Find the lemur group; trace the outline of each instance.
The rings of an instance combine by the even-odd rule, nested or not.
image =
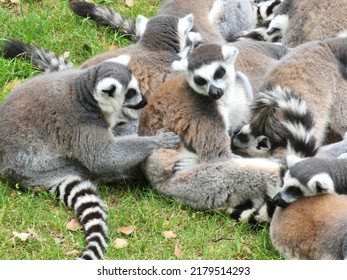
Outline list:
[[[1,46],[2,57],[26,59],[45,72],[23,82],[10,93],[0,107],[0,176],[3,180],[29,188],[40,186],[53,194],[72,210],[85,230],[85,244],[79,259],[103,259],[108,242],[107,210],[97,190],[97,182],[144,181],[160,193],[174,198],[195,209],[224,210],[231,218],[241,222],[268,224],[272,244],[283,257],[291,259],[347,259],[347,136],[347,6],[345,0],[326,1],[316,0],[204,0],[199,2],[187,0],[163,0],[156,15],[150,18],[140,15],[136,19],[126,18],[112,8],[88,2],[70,2],[69,6],[75,14],[111,27],[131,41],[128,46],[93,56],[77,68],[44,47],[27,44],[18,38],[7,38]]]

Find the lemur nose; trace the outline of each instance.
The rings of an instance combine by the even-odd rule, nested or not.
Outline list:
[[[224,93],[223,89],[217,87],[211,84],[209,90],[208,94],[210,98],[214,99],[212,100],[217,100],[222,97]]]
[[[277,193],[273,198],[272,200],[275,204],[277,206],[282,208],[286,208],[288,205],[288,203],[284,200],[283,199],[281,195],[281,193]]]

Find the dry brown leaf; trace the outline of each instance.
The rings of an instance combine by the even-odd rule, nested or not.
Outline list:
[[[11,3],[19,4],[20,2],[20,0],[10,0]]]
[[[16,78],[12,80],[6,85],[5,89],[9,91],[11,91],[15,89],[20,83],[21,85],[21,81],[17,78]]]
[[[134,3],[133,4],[133,0],[125,0],[125,2],[126,6],[131,7],[132,7]]]
[[[175,238],[177,237],[177,233],[176,235],[173,231],[164,231],[164,233],[163,234],[166,239]]]
[[[23,241],[27,241],[27,239],[32,235],[29,233],[19,233],[15,231],[11,232],[13,233],[14,237],[16,237],[22,240]]]
[[[71,230],[72,231],[76,231],[82,229],[83,226],[79,223],[77,219],[71,219],[70,222],[67,223],[67,229]]]
[[[114,243],[113,247],[117,249],[121,249],[127,247],[128,245],[128,241],[125,239],[117,238]]]
[[[179,259],[181,259],[182,258],[181,245],[178,241],[175,246],[174,255]]]
[[[249,247],[245,247],[244,249],[248,254],[252,255],[253,253]]]
[[[75,256],[80,254],[81,253],[77,250],[74,250],[66,252],[65,251],[64,255],[69,256]]]
[[[53,238],[55,242],[55,244],[61,244],[63,242],[63,238],[56,237],[54,238]]]
[[[122,233],[126,235],[129,235],[133,233],[137,228],[136,226],[129,226],[125,227],[122,227],[117,230],[117,231]]]
[[[38,235],[34,229],[28,228],[28,233],[34,238],[41,242],[43,242],[43,239]]]
[[[118,49],[119,48],[115,45],[110,45],[109,47],[108,45],[108,50],[110,50],[110,51]]]

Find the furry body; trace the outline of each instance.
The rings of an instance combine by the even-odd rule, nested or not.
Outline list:
[[[143,110],[140,121],[139,130],[140,135],[153,135],[157,129],[163,128],[167,131],[172,131],[180,135],[183,143],[197,153],[201,161],[213,161],[219,159],[227,159],[232,156],[230,145],[230,135],[246,120],[248,103],[252,97],[248,98],[247,93],[232,67],[237,54],[236,48],[228,47],[233,53],[228,58],[224,58],[222,53],[223,47],[212,44],[199,46],[188,58],[188,68],[185,74],[169,80],[157,89],[156,93],[150,98],[148,107]],[[222,69],[226,73],[219,79],[201,77],[215,75],[216,69]],[[202,79],[210,89],[205,89],[205,83],[202,87],[194,83],[197,78]],[[221,92],[223,96],[209,96],[212,88]],[[213,73],[205,73],[209,68]]]
[[[285,257],[291,259],[309,259],[314,260],[322,259],[329,260],[338,260],[347,259],[347,197],[343,195],[338,195],[327,194],[318,196],[305,198],[295,202],[286,208],[276,208],[270,227],[270,234],[271,240],[275,248]]]
[[[137,81],[126,66],[129,58],[117,59],[99,64],[84,70],[69,70],[48,74],[44,74],[28,80],[17,87],[0,107],[0,174],[2,178],[26,187],[40,186],[54,194],[71,209],[72,209],[85,230],[87,245],[81,255],[82,259],[99,259],[103,256],[108,237],[106,221],[107,216],[106,209],[92,182],[101,180],[110,181],[124,180],[124,178],[140,179],[139,163],[154,150],[162,147],[175,148],[179,142],[179,138],[173,134],[161,133],[153,137],[141,137],[134,136],[114,137],[111,129],[118,121],[117,117],[123,107],[138,109],[144,106],[143,97],[138,88]]]
[[[273,213],[274,207],[261,207],[266,201],[270,201],[274,195],[280,188],[282,167],[280,163],[265,159],[232,159],[227,161],[215,163],[197,163],[198,159],[196,154],[175,150],[161,149],[156,151],[148,158],[144,162],[142,167],[143,171],[151,185],[159,192],[174,198],[197,209],[214,209],[218,210],[223,209],[230,213],[231,217],[240,220],[244,220],[248,222],[269,222]],[[248,210],[241,213],[236,206],[248,204]]]
[[[343,15],[347,13],[347,1],[345,0],[330,1],[310,0],[296,0],[294,3],[289,15],[289,20],[288,27],[284,33],[281,42],[288,47],[294,47],[309,41],[322,40],[333,37],[345,32],[347,29],[347,18]]]
[[[316,140],[318,146],[322,145],[329,132],[335,133],[341,140],[347,128],[347,123],[344,116],[346,108],[345,99],[345,94],[347,91],[347,87],[345,71],[346,67],[345,55],[347,51],[345,48],[347,41],[345,38],[335,38],[320,42],[310,42],[296,48],[287,54],[267,75],[261,90],[263,93],[256,95],[251,107],[250,130],[250,135],[257,137],[263,134],[270,139],[272,149],[279,147],[286,147],[287,143],[286,135],[278,124],[281,110],[274,110],[281,104],[276,101],[276,95],[282,95],[285,91],[289,91],[295,98],[299,98],[305,102],[308,109],[312,114],[314,124],[312,129],[312,133]],[[288,104],[287,108],[293,108],[291,104],[291,98],[284,97],[283,102]],[[291,118],[298,118],[294,114]],[[301,108],[297,108],[299,113]],[[271,100],[275,100],[274,104]]]

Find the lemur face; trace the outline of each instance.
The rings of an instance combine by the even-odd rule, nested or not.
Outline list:
[[[294,156],[287,156],[287,164],[289,168],[283,179],[283,186],[280,192],[275,195],[273,201],[277,206],[285,208],[291,203],[303,197],[314,196],[320,194],[334,192],[334,182],[330,175],[323,170],[326,168],[324,159],[313,158],[303,159]]]
[[[109,68],[103,71],[107,72],[97,83],[93,95],[96,101],[97,101],[102,112],[108,114],[118,113],[124,107],[135,109],[143,108],[147,103],[146,99],[142,94],[139,88],[137,79],[132,74],[127,65],[130,60],[129,56],[124,55],[107,61],[111,62]],[[102,70],[99,70],[98,75],[101,75]]]
[[[174,70],[183,72],[190,87],[196,92],[209,97],[214,100],[220,99],[223,95],[225,91],[229,86],[233,86],[235,81],[235,74],[234,63],[238,54],[238,50],[234,47],[228,46],[221,46],[214,44],[205,44],[195,49],[187,58],[173,63]]]
[[[269,157],[271,149],[271,144],[267,136],[262,135],[257,137],[252,135],[249,123],[248,125],[243,126],[241,130],[237,133],[233,139],[232,143],[234,151],[241,154],[248,155],[254,157]]]

